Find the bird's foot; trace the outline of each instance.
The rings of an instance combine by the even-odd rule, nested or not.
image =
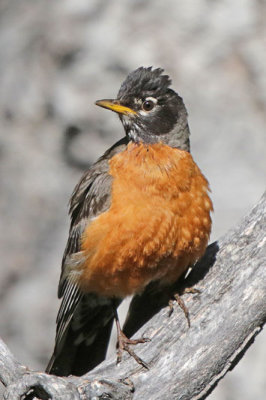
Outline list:
[[[180,293],[176,293],[173,295],[172,296],[173,298],[169,300],[169,314],[168,312],[169,317],[172,315],[174,307],[173,306],[175,300],[179,306],[183,311],[187,320],[188,326],[189,328],[190,326],[190,320],[188,308],[186,307],[185,303],[180,295],[188,293],[197,294],[201,293],[200,290],[199,290],[195,288],[184,288]]]
[[[139,343],[145,343],[150,341],[150,339],[149,338],[131,339],[127,338],[127,337],[123,332],[121,329],[118,333],[117,348],[117,364],[121,362],[122,356],[123,351],[125,351],[136,360],[136,362],[142,366],[147,369],[149,369],[148,364],[146,363],[139,357],[136,354],[130,347],[130,345],[135,345]]]

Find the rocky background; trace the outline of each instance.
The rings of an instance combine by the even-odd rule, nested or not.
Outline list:
[[[215,209],[212,240],[217,239],[240,220],[258,200],[265,188],[266,159],[265,116],[266,103],[265,0],[222,0],[218,1],[200,0],[64,0],[51,1],[43,0],[0,0],[0,225],[0,334],[20,361],[36,369],[44,369],[53,348],[56,316],[59,304],[56,295],[61,259],[68,233],[67,203],[73,188],[85,168],[98,158],[107,147],[122,136],[122,126],[115,115],[93,105],[95,99],[114,97],[127,73],[141,65],[163,67],[173,80],[173,86],[183,97],[189,112],[193,156],[210,181]],[[263,399],[266,391],[266,335],[262,333],[240,363],[219,385],[209,398],[213,400],[244,400]]]

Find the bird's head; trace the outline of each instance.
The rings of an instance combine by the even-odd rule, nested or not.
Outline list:
[[[155,69],[141,67],[130,73],[122,84],[117,96],[116,100],[100,100],[96,102],[96,105],[109,109],[119,114],[127,136],[134,142],[155,143],[161,142],[170,146],[189,151],[189,129],[187,119],[187,112],[182,99],[175,91],[169,88],[171,81],[168,75],[163,75],[163,69],[159,68]]]

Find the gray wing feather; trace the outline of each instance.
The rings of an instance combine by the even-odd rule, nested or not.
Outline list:
[[[92,299],[90,295],[86,295],[86,301],[83,302],[84,295],[79,289],[75,282],[68,273],[68,268],[82,257],[81,252],[81,238],[84,231],[91,219],[96,217],[109,208],[111,199],[110,197],[112,181],[112,176],[108,175],[109,165],[108,161],[116,154],[124,150],[128,142],[128,138],[123,138],[107,151],[83,176],[78,184],[75,188],[70,200],[70,205],[69,209],[70,213],[71,221],[69,236],[63,257],[61,275],[58,290],[58,297],[63,299],[57,317],[57,324],[56,343],[54,353],[47,369],[49,371],[53,370],[53,365],[62,350],[67,339],[67,333],[72,320],[74,328],[78,320],[80,311],[86,303]],[[88,308],[91,314],[93,306]],[[73,318],[76,312],[76,316],[73,320]],[[90,324],[92,318],[89,318]]]

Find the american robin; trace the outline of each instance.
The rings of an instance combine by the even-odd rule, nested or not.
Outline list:
[[[102,361],[105,357],[113,321],[117,323],[119,359],[123,348],[139,360],[129,345],[146,341],[142,339],[130,341],[122,332],[116,310],[124,297],[141,292],[152,280],[166,286],[174,282],[203,255],[208,242],[211,226],[212,203],[208,194],[208,183],[190,154],[189,131],[186,108],[181,97],[169,87],[171,83],[169,76],[163,74],[163,69],[156,69],[140,67],[128,75],[118,93],[117,99],[96,101],[96,105],[117,112],[127,134],[109,149],[84,175],[74,190],[70,203],[71,222],[69,236],[63,259],[58,295],[62,300],[58,315],[55,349],[46,371],[58,375],[82,375]]]

